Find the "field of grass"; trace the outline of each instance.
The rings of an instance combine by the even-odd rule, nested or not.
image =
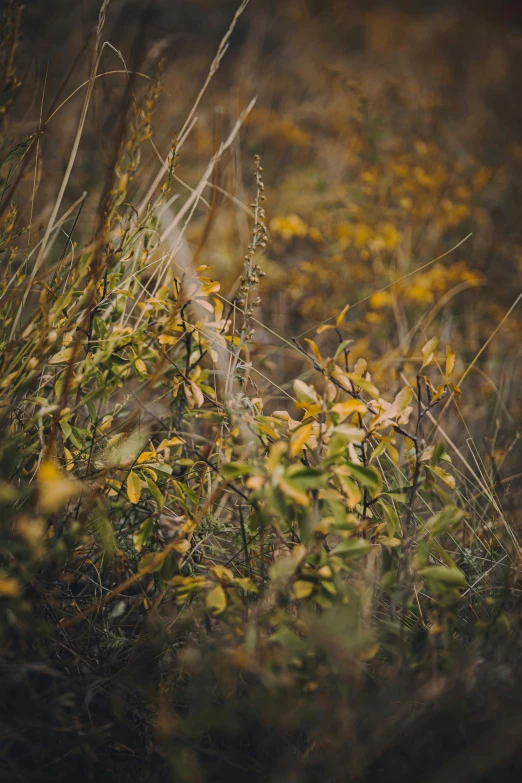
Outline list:
[[[143,2],[132,41],[122,25],[127,5],[104,0],[44,22],[33,6],[4,5],[0,35],[0,606],[0,779],[8,781],[267,781],[271,783],[518,780],[522,767],[520,472],[522,240],[520,236],[522,148],[515,102],[521,36],[481,18],[446,9],[429,16],[336,2],[220,5],[198,0],[185,15],[211,19],[176,45],[166,25],[170,10]],[[69,29],[68,64],[59,77],[50,55]],[[45,68],[30,61],[48,45]]]

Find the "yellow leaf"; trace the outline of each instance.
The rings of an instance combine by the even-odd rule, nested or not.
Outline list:
[[[39,506],[42,513],[52,513],[58,510],[74,497],[78,495],[81,491],[81,483],[66,476],[59,468],[53,460],[48,459],[43,461],[39,469],[38,478]]]
[[[363,376],[367,368],[367,361],[363,358],[359,358],[355,364],[354,367],[354,372],[356,375]]]
[[[455,365],[456,357],[455,353],[451,347],[452,346],[446,345],[446,366],[445,370],[446,372],[446,376],[448,379],[453,371]]]
[[[348,506],[351,508],[355,508],[360,502],[362,498],[362,493],[355,481],[347,475],[343,475],[343,468],[341,467],[338,471],[334,469],[338,477],[339,482],[348,502]]]
[[[454,383],[450,383],[450,385],[453,391],[457,398],[458,399],[460,399],[462,396],[462,392],[460,388],[455,384]]]
[[[431,470],[451,489],[455,489],[456,485],[455,477],[445,471],[441,468],[437,466],[431,466]]]
[[[197,406],[201,408],[204,404],[204,397],[203,393],[196,383],[192,381],[190,383],[190,387],[194,396]]]
[[[308,338],[304,338],[306,343],[308,344],[311,350],[318,361],[321,365],[323,360],[321,354],[317,345],[314,341]]]
[[[221,565],[217,565],[209,568],[209,573],[217,580],[226,584],[230,583],[234,580],[234,576],[233,572],[229,569]]]
[[[278,441],[271,445],[269,453],[266,459],[266,467],[268,472],[271,473],[275,471],[279,466],[281,462],[282,457],[286,450],[286,442],[282,441]]]
[[[267,435],[272,439],[277,440],[278,436],[277,432],[269,424],[262,421],[258,421],[257,426],[259,430]]]
[[[294,500],[298,503],[303,506],[309,505],[310,499],[307,494],[298,488],[283,477],[279,480],[279,486],[282,491],[288,496]]]
[[[163,451],[165,448],[177,445],[181,445],[185,442],[180,438],[176,436],[169,439],[165,439],[161,441],[161,442],[157,448],[157,452]]]
[[[213,302],[214,300],[214,314],[216,321],[220,321],[222,317],[224,309],[224,307],[223,302],[219,299],[215,297],[214,296]]]
[[[401,540],[395,537],[384,537],[379,540],[379,541],[382,545],[393,548],[400,546],[401,542]]]
[[[173,545],[173,549],[177,552],[181,554],[186,554],[190,550],[191,546],[189,539],[184,539]]]
[[[138,465],[156,458],[157,456],[155,451],[144,451],[138,456],[137,461]]]
[[[299,379],[295,379],[293,385],[294,391],[298,400],[308,403],[316,403],[318,400],[317,393],[314,387],[307,384],[303,381]]]
[[[386,449],[386,443],[382,440],[378,445],[373,451],[369,459],[370,464],[374,459],[376,459],[383,454]]]
[[[318,415],[322,411],[322,407],[319,403],[314,403],[310,404],[302,402],[297,402],[296,407],[304,410],[303,419],[313,417]]]
[[[101,433],[105,433],[106,432],[111,428],[113,420],[113,416],[110,415],[105,417],[104,418],[98,428]]]
[[[220,289],[220,283],[216,281],[212,281],[214,282],[207,283],[201,286],[199,290],[196,295],[199,296],[206,296],[212,293],[217,293]]]
[[[121,194],[125,193],[128,185],[129,177],[128,173],[126,173],[121,176],[119,181],[118,184],[117,191],[120,195]]]
[[[110,490],[108,494],[111,496],[117,495],[121,489],[122,484],[118,481],[113,479],[108,479],[106,483]]]
[[[355,413],[359,413],[363,415],[367,412],[367,407],[361,400],[352,399],[337,403],[331,408],[331,412],[338,414],[340,418],[340,421],[344,421],[347,417]]]
[[[295,457],[299,454],[308,439],[312,435],[313,424],[309,423],[296,430],[292,435],[290,439],[290,456]]]
[[[373,659],[377,654],[380,648],[379,643],[371,644],[362,648],[359,654],[360,660],[365,661],[369,661]]]
[[[18,581],[11,577],[0,577],[0,596],[5,597],[10,597],[14,598],[19,596],[21,593],[21,587]]]
[[[135,363],[135,366],[138,372],[143,375],[147,374],[147,368],[144,361],[142,359],[138,358]]]
[[[442,384],[440,384],[435,391],[434,398],[433,396],[432,402],[434,402],[439,399],[443,396],[445,390],[445,386]]]
[[[300,600],[309,597],[313,591],[314,587],[313,583],[309,581],[299,580],[293,583],[292,592],[293,596],[296,600]]]
[[[421,350],[423,357],[423,363],[421,369],[429,365],[433,359],[433,353],[436,348],[438,344],[438,338],[434,337],[425,344]]]
[[[64,447],[64,455],[66,459],[66,469],[67,471],[71,471],[73,469],[74,465],[74,461],[73,456],[69,449],[66,447]]]
[[[180,341],[179,340],[180,338],[173,335],[162,334],[159,338],[159,343],[162,345],[173,345]]]
[[[399,462],[399,454],[397,450],[392,444],[388,442],[386,445],[386,449],[390,458],[394,464],[394,465],[398,466]]]
[[[131,471],[127,478],[127,494],[131,503],[136,504],[139,502],[141,494],[142,487],[140,478],[135,472]]]
[[[252,490],[256,490],[260,489],[263,485],[264,481],[262,476],[258,475],[249,477],[246,481],[245,484],[247,488]]]
[[[72,346],[71,348],[66,348],[61,350],[53,356],[48,360],[48,364],[52,365],[59,364],[67,364],[72,358],[74,354],[75,350]]]
[[[226,593],[221,585],[216,585],[207,592],[206,597],[206,608],[214,616],[221,614],[226,609],[227,603]]]
[[[332,569],[328,566],[323,566],[317,570],[317,575],[321,577],[322,578],[331,578],[332,576]]]
[[[316,331],[317,334],[322,334],[322,333],[335,328],[333,325],[329,324],[324,324],[320,326],[319,326],[317,330]]]
[[[360,387],[374,398],[377,399],[379,395],[379,392],[376,386],[369,380],[355,373],[342,371],[338,366],[335,366],[333,373],[334,378],[340,383],[344,389],[350,392],[353,391],[354,386]]]
[[[397,418],[402,413],[406,410],[413,397],[413,390],[410,386],[406,386],[398,393],[394,401],[389,408],[384,411],[376,418],[371,426],[375,426],[381,423],[381,422]]]
[[[339,314],[336,319],[336,324],[337,328],[339,328],[344,320],[345,316],[351,306],[348,303]]]

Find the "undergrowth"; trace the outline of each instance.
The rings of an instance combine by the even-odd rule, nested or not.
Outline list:
[[[175,177],[192,114],[148,192],[139,180],[141,150],[151,142],[153,114],[161,89],[161,65],[144,98],[133,96],[133,118],[118,145],[113,183],[101,201],[92,238],[76,241],[73,230],[83,199],[60,214],[103,50],[104,2],[96,39],[94,64],[69,165],[47,227],[37,242],[20,217],[10,187],[26,155],[38,145],[39,132],[13,145],[5,118],[20,84],[14,66],[19,17],[14,3],[5,13],[3,46],[2,190],[12,194],[1,222],[0,502],[1,506],[2,763],[5,780],[209,780],[401,780],[477,779],[518,752],[512,726],[519,727],[519,538],[480,459],[470,462],[436,421],[466,390],[462,360],[433,333],[412,340],[410,362],[417,369],[396,388],[377,389],[373,364],[351,357],[348,305],[317,329],[315,338],[287,340],[302,364],[292,384],[255,366],[255,326],[264,289],[264,252],[269,241],[261,160],[252,162],[251,244],[236,250],[245,267],[233,298],[224,297],[209,265],[186,265],[186,229],[207,185],[252,108],[251,102],[213,155],[200,182],[174,214]],[[262,397],[267,383],[287,404],[278,411]],[[476,757],[476,775],[461,765],[464,746]],[[295,229],[280,221],[271,225],[275,234]],[[227,45],[224,40],[210,74],[216,71]]]

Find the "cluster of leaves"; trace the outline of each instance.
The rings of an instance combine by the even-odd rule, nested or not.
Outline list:
[[[273,153],[279,185],[269,222],[270,232],[268,295],[263,302],[263,318],[304,333],[313,322],[324,323],[348,301],[359,306],[350,325],[353,354],[386,365],[386,384],[400,383],[395,367],[409,355],[418,355],[429,334],[420,328],[445,319],[445,336],[459,354],[477,352],[506,311],[500,314],[499,299],[503,291],[519,289],[516,230],[505,231],[507,219],[497,222],[497,217],[513,203],[509,194],[517,155],[516,148],[507,146],[504,155],[495,159],[485,145],[468,139],[459,146],[449,125],[450,112],[441,91],[427,89],[427,74],[412,67],[388,74],[376,51],[371,56],[351,51],[334,63],[318,45],[314,60],[324,67],[306,70],[296,50],[289,66],[288,83],[277,82],[276,93],[283,97],[269,116],[278,132],[279,152]],[[406,18],[361,12],[352,24],[372,41],[377,25],[406,37]],[[502,334],[506,351],[516,347],[517,321]],[[494,348],[488,356],[492,366],[498,362],[498,353]],[[413,383],[416,368],[407,365],[406,374]],[[493,396],[483,383],[481,398]],[[485,296],[486,284],[496,296]],[[394,62],[390,45],[385,54]],[[455,251],[436,259],[452,247]],[[511,278],[513,289],[503,282]],[[350,21],[341,16],[349,30]]]
[[[383,131],[374,141],[368,128],[370,110],[367,100],[356,92],[355,105],[345,130],[346,146],[344,165],[346,182],[339,185],[334,206],[331,195],[310,197],[315,209],[309,216],[309,207],[303,203],[303,217],[293,213],[275,216],[269,225],[274,236],[276,257],[285,253],[296,240],[307,239],[312,249],[296,267],[286,272],[286,289],[302,318],[320,320],[330,317],[324,302],[340,304],[336,295],[341,274],[345,291],[356,285],[359,294],[375,288],[374,282],[377,277],[392,289],[372,297],[365,321],[371,324],[381,324],[386,318],[383,308],[392,308],[394,296],[405,312],[412,315],[458,284],[479,284],[482,276],[461,260],[434,265],[411,281],[401,281],[416,263],[415,254],[421,242],[423,247],[442,240],[449,242],[469,231],[471,218],[485,220],[478,199],[493,177],[492,171],[474,161],[458,162],[434,142],[419,138],[405,138]],[[389,262],[400,258],[396,270]]]

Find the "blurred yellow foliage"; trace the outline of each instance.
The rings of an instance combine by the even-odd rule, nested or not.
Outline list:
[[[278,236],[287,241],[295,237],[306,237],[308,234],[308,230],[307,226],[301,218],[295,214],[289,214],[289,215],[273,217],[269,224],[270,229],[273,235]]]

